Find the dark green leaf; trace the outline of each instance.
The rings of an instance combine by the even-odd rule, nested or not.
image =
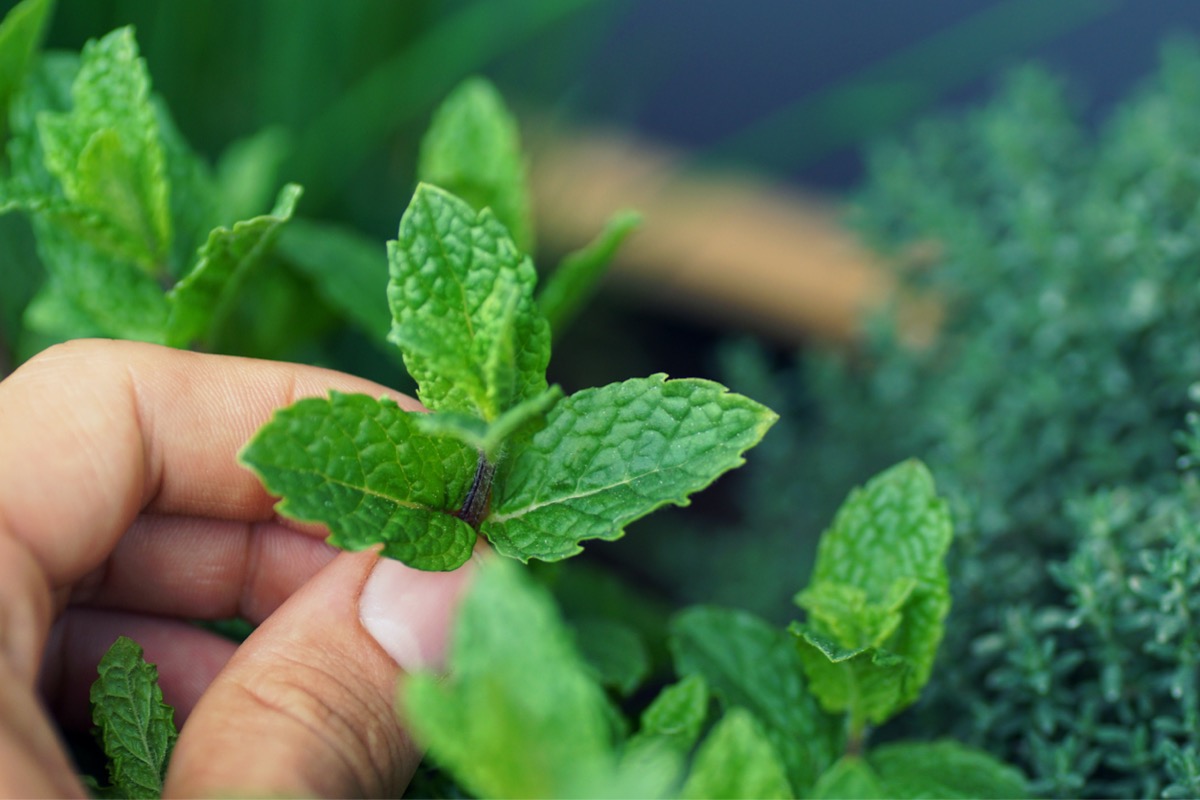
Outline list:
[[[109,762],[108,768],[112,794],[132,798],[157,798],[161,796],[166,766],[177,735],[171,706],[164,703],[157,681],[157,669],[144,661],[141,647],[128,638],[120,637],[109,649],[98,666],[99,675],[90,690],[93,721],[98,728],[102,745]]]
[[[649,673],[650,663],[646,646],[635,630],[628,626],[605,618],[593,617],[575,621],[574,628],[577,648],[601,684],[622,696],[628,696],[639,686]]]
[[[0,23],[0,144],[7,138],[10,103],[17,92],[41,43],[47,22],[54,6],[53,0],[24,0],[11,8]]]

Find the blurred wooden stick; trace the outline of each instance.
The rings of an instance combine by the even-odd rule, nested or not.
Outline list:
[[[845,341],[855,338],[863,311],[887,298],[895,282],[877,258],[840,224],[836,205],[743,175],[691,175],[680,168],[678,158],[661,148],[614,134],[576,133],[533,138],[532,180],[539,236],[547,247],[560,252],[580,246],[598,232],[609,215],[618,208],[633,208],[645,215],[644,227],[627,242],[613,267],[612,280],[622,288],[661,303],[714,318],[721,323],[792,342],[815,337]]]

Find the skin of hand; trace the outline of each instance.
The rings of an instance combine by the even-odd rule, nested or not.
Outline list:
[[[367,381],[319,368],[179,351],[140,343],[82,340],[49,348],[0,382],[0,796],[87,796],[59,739],[58,727],[88,730],[88,690],[99,658],[120,633],[141,643],[182,726],[165,784],[169,796],[375,796],[398,793],[409,781],[420,755],[396,718],[396,684],[407,671],[442,666],[453,611],[479,560],[451,573],[421,573],[371,552],[339,553],[322,541],[326,531],[279,518],[256,477],[236,463],[236,453],[275,410],[305,396],[325,396],[329,390],[391,396],[408,409],[420,408],[414,400]],[[187,620],[239,617],[261,624],[241,647],[191,624]]]

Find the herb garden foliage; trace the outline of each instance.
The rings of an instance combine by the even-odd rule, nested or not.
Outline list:
[[[413,675],[400,692],[406,721],[434,759],[473,795],[493,797],[858,797],[1024,797],[1024,777],[982,752],[952,741],[894,743],[867,748],[868,727],[887,721],[919,695],[942,634],[949,596],[943,560],[952,535],[948,512],[923,464],[909,460],[883,472],[847,498],[822,542],[816,575],[797,601],[808,609],[807,620],[784,631],[746,612],[707,606],[687,608],[672,621],[670,645],[679,681],[664,688],[643,712],[636,731],[627,734],[599,682],[572,645],[571,636],[546,593],[513,566],[499,560],[484,568],[464,602],[452,640],[449,679],[429,674]],[[720,713],[709,719],[709,697],[716,698]]]
[[[1060,82],[1036,68],[1017,72],[992,104],[961,117],[924,123],[907,140],[877,148],[854,218],[860,229],[899,264],[905,294],[937,297],[946,313],[935,339],[924,347],[904,343],[896,312],[872,320],[863,353],[805,358],[795,372],[772,372],[748,347],[731,351],[738,384],[773,403],[800,383],[811,393],[805,406],[777,404],[784,417],[751,478],[747,507],[762,527],[778,524],[770,497],[787,498],[787,508],[826,509],[827,497],[889,459],[914,453],[929,461],[954,507],[960,538],[949,562],[955,601],[943,653],[912,726],[980,745],[1030,772],[1035,793],[1053,796],[1195,796],[1200,792],[1196,620],[1200,605],[1200,499],[1194,477],[1177,473],[1180,440],[1194,453],[1195,437],[1178,438],[1200,371],[1200,290],[1200,53],[1189,43],[1165,48],[1159,76],[1092,135],[1074,118]]]

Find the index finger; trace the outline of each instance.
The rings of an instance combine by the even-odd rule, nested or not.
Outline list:
[[[237,464],[236,453],[276,409],[304,396],[324,396],[330,389],[394,397],[404,408],[419,409],[417,402],[375,383],[321,368],[187,352],[141,343],[84,339],[53,347],[28,362],[0,384],[0,537],[13,537],[26,547],[40,565],[52,589],[67,585],[100,565],[141,510],[244,521],[271,519],[273,502],[252,474]]]

